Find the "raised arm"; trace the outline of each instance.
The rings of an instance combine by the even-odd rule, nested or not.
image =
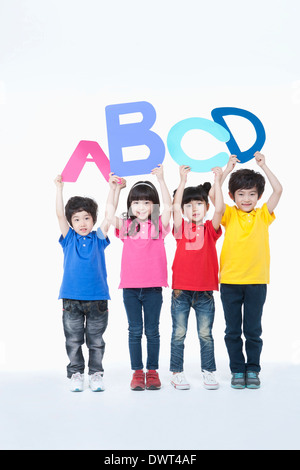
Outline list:
[[[164,179],[163,167],[160,163],[156,168],[151,171],[151,175],[152,174],[156,175],[160,186],[162,197],[163,206],[163,210],[161,216],[161,220],[164,227],[167,227],[170,221],[171,216],[172,204],[171,197],[168,189]]]
[[[115,215],[115,213],[117,209],[119,201],[120,193],[122,189],[126,187],[126,180],[123,178],[119,178],[119,180],[116,185],[116,189],[115,191],[113,205],[114,203],[114,215],[111,222],[113,226],[119,229],[123,228],[122,227],[122,219],[121,219]]]
[[[102,233],[106,237],[111,224],[115,225],[115,227],[118,222],[114,219],[119,219],[115,215],[118,203],[120,192],[121,189],[126,186],[126,181],[122,178],[120,178],[112,173],[110,173],[109,182],[109,191],[106,203],[105,216],[100,226]]]
[[[240,162],[236,155],[230,155],[227,165],[221,176],[220,184],[221,188],[223,184],[228,175],[232,172],[235,167],[237,162]],[[209,194],[210,199],[214,206],[215,206],[215,183],[214,183],[211,188]],[[225,205],[223,201],[223,208],[222,210],[224,214],[225,209]],[[214,171],[214,168],[211,170]]]
[[[215,230],[218,231],[224,211],[224,203],[222,191],[221,186],[221,182],[223,173],[222,168],[218,167],[216,167],[212,170],[214,174],[214,183],[215,189],[214,187],[215,205],[215,211],[212,219],[212,223]]]
[[[276,207],[279,201],[282,194],[283,189],[281,184],[277,178],[268,167],[265,162],[265,156],[259,152],[257,152],[254,154],[256,162],[258,165],[264,172],[270,183],[272,187],[273,191],[270,197],[267,202],[267,206],[270,213],[272,213]]]
[[[189,166],[182,165],[179,169],[180,175],[180,182],[175,194],[173,202],[173,209],[174,229],[175,233],[178,231],[182,224],[182,212],[181,207],[183,194],[185,187],[187,179],[187,175],[191,170]]]
[[[56,186],[56,213],[58,220],[60,229],[63,237],[65,238],[69,230],[69,225],[65,215],[65,211],[63,199],[63,188],[64,184],[62,180],[62,177],[63,176],[59,175],[55,178],[54,182]]]

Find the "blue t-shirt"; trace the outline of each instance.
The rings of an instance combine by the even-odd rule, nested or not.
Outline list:
[[[64,271],[63,278],[58,298],[81,300],[106,300],[110,299],[109,291],[107,283],[107,275],[104,250],[110,243],[109,239],[104,237],[100,229],[91,232],[86,236],[80,236],[70,227],[65,239],[61,234],[59,241],[63,249],[64,255]]]

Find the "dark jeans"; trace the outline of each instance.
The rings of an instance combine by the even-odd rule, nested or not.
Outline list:
[[[201,291],[173,290],[172,295],[172,302],[171,306],[172,322],[171,352],[170,367],[170,371],[179,372],[183,372],[184,354],[184,343],[187,331],[190,309],[193,308],[196,315],[198,337],[200,342],[200,350],[201,366],[202,370],[206,370],[212,372],[216,370],[214,351],[214,342],[212,334],[212,329],[214,320],[215,308],[213,293],[212,291]]]
[[[82,346],[85,341],[89,351],[89,360],[88,365],[90,374],[103,371],[102,363],[105,347],[105,343],[103,339],[103,335],[106,329],[108,321],[108,315],[107,300],[88,301],[63,299],[63,324],[66,341],[66,349],[70,362],[67,367],[67,375],[69,379],[76,372],[84,373],[85,362],[82,351]]]
[[[127,315],[129,327],[129,350],[132,370],[138,370],[143,369],[142,352],[142,345],[143,323],[147,340],[147,359],[146,368],[153,370],[158,369],[160,341],[159,328],[159,322],[162,303],[162,287],[155,287],[151,288],[123,288],[123,300]],[[143,321],[143,312],[144,314],[144,322]]]
[[[263,307],[266,298],[267,288],[266,284],[247,284],[243,285],[221,284],[220,289],[226,324],[225,337],[225,341],[230,361],[230,366],[231,372],[244,372],[247,370],[259,372],[261,368],[260,365],[260,358],[262,347],[262,341],[261,337],[262,331],[261,321],[262,317]],[[245,350],[247,359],[246,361],[243,352],[243,346],[242,333],[244,334],[245,340]]]

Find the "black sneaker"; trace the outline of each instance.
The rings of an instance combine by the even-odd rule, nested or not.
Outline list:
[[[243,373],[232,373],[231,387],[235,389],[244,389],[246,385],[245,376],[245,374]]]
[[[258,372],[252,371],[247,371],[246,376],[246,387],[252,389],[256,389],[260,388],[260,380],[258,376],[259,375]]]

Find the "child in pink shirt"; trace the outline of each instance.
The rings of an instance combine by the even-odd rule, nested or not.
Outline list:
[[[123,289],[123,298],[129,325],[129,348],[131,363],[131,367],[134,372],[131,383],[131,390],[159,389],[161,385],[157,371],[160,345],[159,322],[162,303],[162,287],[168,287],[167,274],[167,261],[164,243],[164,238],[170,231],[169,221],[170,221],[172,204],[170,195],[164,180],[163,167],[160,165],[150,172],[156,175],[160,186],[164,206],[161,216],[159,196],[155,187],[150,181],[139,181],[130,190],[127,201],[127,212],[124,218],[115,217],[113,223],[116,228],[116,236],[122,240],[123,244],[121,267],[121,279],[119,287]],[[143,370],[142,351],[143,322],[145,326],[145,333],[147,340],[147,370],[146,377]]]

